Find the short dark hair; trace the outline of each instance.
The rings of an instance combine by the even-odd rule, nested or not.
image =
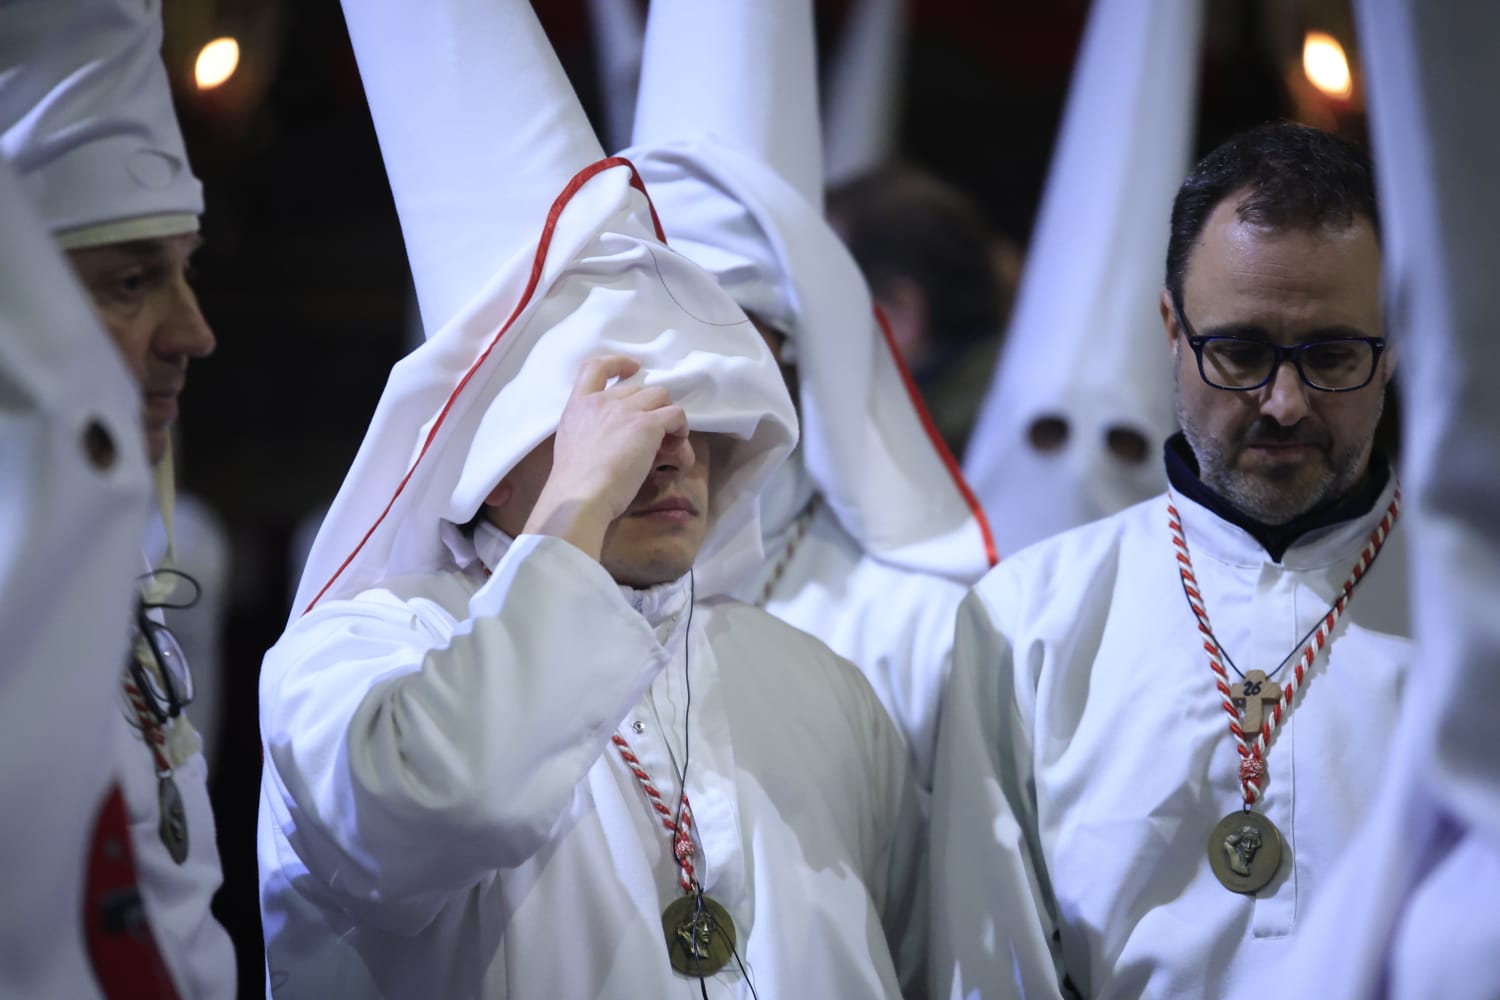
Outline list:
[[[1241,221],[1277,229],[1310,229],[1352,225],[1359,217],[1367,218],[1379,235],[1379,219],[1371,160],[1361,147],[1322,130],[1287,121],[1262,124],[1232,137],[1204,157],[1183,182],[1174,200],[1166,262],[1166,286],[1174,301],[1180,304],[1189,258],[1210,215],[1225,198],[1242,191],[1246,192],[1235,209]]]
[[[882,167],[827,192],[827,212],[841,230],[846,243],[877,297],[898,277],[914,280],[925,294],[929,334],[939,345],[954,346],[999,332],[1005,305],[992,261],[991,236],[976,205],[953,186],[918,168],[900,164]]]

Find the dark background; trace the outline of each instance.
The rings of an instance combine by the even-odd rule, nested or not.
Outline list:
[[[182,487],[202,497],[221,515],[229,533],[233,564],[224,644],[225,698],[212,786],[226,881],[215,908],[239,948],[242,996],[258,996],[263,988],[254,845],[259,765],[256,682],[261,656],[285,625],[293,572],[288,546],[299,521],[333,496],[358,446],[389,369],[404,349],[409,311],[404,248],[338,4],[259,0],[167,0],[167,55],[194,169],[205,183],[207,206],[196,286],[219,343],[215,357],[194,365],[183,405],[179,462]],[[1088,7],[1080,0],[1036,4],[990,0],[916,0],[909,21],[901,154],[968,191],[996,231],[1024,246],[1031,225]],[[1319,102],[1293,70],[1305,28],[1332,30],[1352,52],[1347,5],[1340,0],[1297,3],[1260,0],[1212,0],[1202,61],[1198,142],[1200,153],[1240,128],[1275,117],[1297,117],[1362,138],[1359,101]],[[584,0],[536,0],[537,9],[590,114],[598,121],[598,86]],[[200,93],[191,84],[191,58],[206,40],[236,34],[244,47],[241,69],[224,87]],[[850,0],[818,0],[820,48],[838,33]]]

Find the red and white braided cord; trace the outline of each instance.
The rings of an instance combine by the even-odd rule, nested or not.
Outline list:
[[[673,851],[679,867],[679,884],[686,894],[699,891],[692,859],[696,852],[691,834],[692,814],[684,788],[681,795],[680,808],[676,813],[669,807],[625,739],[617,733],[612,736],[612,741],[624,761],[644,790],[648,803],[661,819],[662,824],[672,835]]]
[[[1265,762],[1272,739],[1303,683],[1308,669],[1322,650],[1348,604],[1354,590],[1382,547],[1400,513],[1401,492],[1398,486],[1384,516],[1373,531],[1333,604],[1299,656],[1289,682],[1281,686],[1279,699],[1253,739],[1242,728],[1240,711],[1232,698],[1230,682],[1218,641],[1214,635],[1193,569],[1180,515],[1170,498],[1168,504],[1169,520],[1184,590],[1196,618],[1222,705],[1230,718],[1230,730],[1235,737],[1241,760],[1239,771],[1243,797],[1247,805],[1254,804],[1261,797],[1266,776]]]
[[[136,717],[144,742],[150,750],[159,774],[169,773],[172,768],[165,751],[167,739],[165,729],[156,719],[129,670],[123,670],[122,684],[127,699]]]

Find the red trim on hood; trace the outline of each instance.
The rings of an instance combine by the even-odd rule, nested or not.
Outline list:
[[[630,185],[646,196],[656,237],[665,244],[665,235],[640,175],[633,164],[623,157],[609,157],[592,163],[574,175],[551,206],[538,244],[528,282],[511,314],[460,380],[435,420],[416,458],[379,516],[330,578],[303,610],[302,615],[312,610],[339,578],[383,522],[430,448],[458,397],[530,301],[537,288],[557,222],[568,203],[581,187],[601,172],[619,166],[627,167],[631,173]]]
[[[998,564],[999,557],[986,515],[963,475],[959,464],[938,431],[894,340],[887,318],[877,303],[873,308],[877,324],[923,428],[980,528],[985,547],[986,558],[991,568]]]

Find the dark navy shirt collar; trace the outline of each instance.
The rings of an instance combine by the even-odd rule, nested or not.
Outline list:
[[[1264,548],[1272,560],[1279,563],[1287,550],[1299,539],[1312,531],[1362,517],[1371,511],[1387,485],[1390,475],[1389,462],[1380,452],[1372,452],[1367,473],[1355,487],[1334,503],[1302,515],[1283,525],[1267,525],[1248,516],[1201,481],[1196,460],[1183,434],[1179,432],[1168,439],[1164,447],[1166,470],[1172,489],[1197,503],[1217,516],[1245,530]]]

